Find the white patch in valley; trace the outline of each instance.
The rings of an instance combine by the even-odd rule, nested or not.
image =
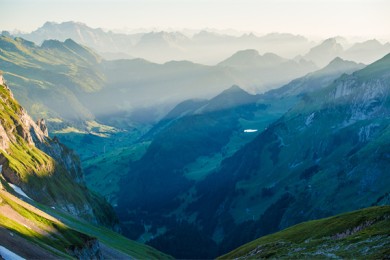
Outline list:
[[[255,129],[245,129],[244,132],[247,133],[251,133],[256,132],[259,130]]]

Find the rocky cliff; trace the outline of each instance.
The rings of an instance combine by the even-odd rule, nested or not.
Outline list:
[[[73,152],[62,144],[55,138],[49,138],[46,124],[42,119],[35,122],[14,98],[3,78],[0,74],[0,165],[3,165],[0,177],[19,188],[30,198],[38,202],[67,211],[72,214],[93,222],[104,224],[108,226],[115,226],[116,218],[110,205],[101,198],[89,192],[84,182],[79,160]]]

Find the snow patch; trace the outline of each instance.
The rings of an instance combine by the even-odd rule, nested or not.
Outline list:
[[[14,191],[20,195],[29,199],[32,200],[27,194],[25,194],[21,188],[11,183],[7,183],[13,188]]]
[[[2,246],[0,246],[0,257],[6,260],[23,260],[25,259],[16,254],[6,248]]]
[[[246,129],[245,128],[244,133],[251,133],[256,132],[259,130],[257,129]]]

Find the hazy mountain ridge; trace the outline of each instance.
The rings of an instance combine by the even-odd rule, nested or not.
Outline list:
[[[328,65],[321,69],[314,72],[308,74],[303,77],[295,79],[289,83],[279,88],[266,92],[264,95],[269,98],[278,98],[282,99],[286,97],[293,96],[297,96],[312,92],[330,84],[334,80],[343,74],[350,74],[355,71],[361,69],[365,67],[365,65],[360,63],[360,64],[350,61],[344,60],[338,57],[337,57],[328,64]]]
[[[63,41],[70,38],[83,45],[91,47],[110,60],[114,57],[119,58],[138,57],[159,63],[163,63],[172,60],[189,60],[203,64],[214,65],[230,55],[238,51],[248,49],[255,49],[262,53],[272,52],[285,57],[292,58],[301,55],[307,60],[314,62],[318,67],[322,67],[338,56],[348,60],[369,64],[382,57],[390,51],[390,43],[382,44],[373,38],[363,42],[352,43],[341,37],[335,37],[327,39],[317,44],[300,35],[296,35],[285,33],[271,33],[261,36],[257,36],[252,33],[235,36],[222,34],[205,30],[200,31],[191,36],[187,36],[180,32],[149,32],[129,34],[106,32],[99,28],[93,29],[84,24],[76,22],[67,22],[59,23],[47,22],[43,26],[28,34],[20,34],[16,35],[41,44],[44,40],[53,39]]]
[[[220,198],[212,208],[224,205],[224,213],[242,221],[236,230],[230,230],[233,236],[244,236],[243,230],[250,230],[245,236],[257,237],[308,219],[313,219],[370,205],[376,202],[379,197],[388,191],[388,179],[385,174],[388,162],[384,159],[387,155],[388,131],[388,117],[389,80],[387,72],[389,55],[375,63],[349,76],[342,76],[328,87],[304,96],[303,102],[290,111],[232,157],[222,162],[221,169],[204,180],[202,186],[206,193],[201,201],[210,204],[211,198]],[[215,224],[224,226],[220,211],[215,211]],[[222,244],[226,247],[233,241],[226,240]],[[204,223],[210,223],[210,214]],[[242,214],[246,209],[250,209],[248,214]],[[257,189],[251,188],[255,182]],[[345,158],[340,162],[339,157]]]
[[[169,249],[171,254],[175,255],[175,250],[167,245],[172,237],[172,233],[181,232],[180,228],[165,224],[152,216],[173,215],[166,223],[176,223],[175,217],[183,222],[190,221],[189,227],[184,224],[183,229],[189,229],[187,235],[202,231],[203,239],[198,242],[210,245],[211,241],[219,243],[221,252],[233,246],[221,240],[225,238],[234,241],[240,241],[234,237],[242,236],[236,233],[214,235],[210,233],[220,221],[228,230],[235,226],[230,217],[218,215],[214,220],[209,218],[220,205],[213,203],[225,197],[229,200],[233,200],[240,194],[234,190],[235,181],[230,182],[228,176],[213,177],[223,161],[253,139],[257,134],[243,132],[246,128],[255,129],[260,132],[298,102],[302,94],[312,91],[310,86],[316,86],[317,90],[326,86],[321,84],[329,84],[343,73],[360,69],[363,65],[337,59],[326,68],[310,74],[300,79],[295,80],[280,89],[279,95],[271,94],[279,90],[271,91],[263,95],[251,96],[235,85],[209,101],[186,101],[176,107],[171,113],[146,135],[152,142],[145,154],[134,165],[129,171],[128,177],[124,176],[120,182],[127,187],[127,183],[134,183],[140,189],[141,178],[146,178],[151,186],[144,186],[145,190],[135,193],[135,198],[128,197],[128,193],[121,193],[117,210],[121,219],[136,219],[140,216],[131,215],[139,212],[148,211],[147,215],[142,216],[143,221],[153,226],[149,232],[155,236],[159,234],[154,231],[162,226],[167,229],[167,236],[161,235],[150,242],[154,247]],[[230,141],[218,148],[214,143],[205,138],[203,134],[209,134],[210,128],[215,128],[218,133],[213,138],[230,135]],[[237,127],[230,126],[235,115],[223,110],[226,106],[235,111],[241,111],[238,115]],[[223,125],[207,123],[204,118],[212,117],[213,110]],[[158,189],[159,195],[153,196],[149,189],[156,191],[153,187],[154,183],[158,186],[163,180],[168,184]],[[208,149],[216,149],[214,153],[206,156],[199,152],[198,145]],[[193,159],[187,161],[182,158],[192,153]],[[126,208],[133,209],[131,214],[127,214],[122,211]],[[142,233],[142,228],[138,234],[132,232],[131,236],[135,238]],[[241,167],[249,167],[254,164],[244,162]],[[186,142],[193,138],[197,140],[194,145]],[[253,105],[246,107],[245,100],[250,101]],[[254,110],[249,108],[255,104],[260,107]],[[158,150],[151,148],[157,145],[162,147]],[[216,244],[210,251],[216,253]],[[176,165],[175,169],[168,170],[171,165]],[[181,248],[178,241],[175,248]],[[232,197],[222,193],[227,191]],[[196,138],[191,134],[195,130]],[[190,151],[181,151],[187,147]],[[160,158],[159,162],[155,162],[155,158]],[[132,230],[139,229],[132,225]],[[195,221],[191,216],[196,215]],[[183,254],[177,257],[185,257]],[[224,168],[225,173],[229,172]],[[157,202],[153,197],[158,198]]]
[[[217,65],[221,67],[230,69],[230,73],[237,78],[242,79],[240,82],[241,86],[249,86],[252,88],[245,88],[255,93],[262,93],[269,89],[278,87],[287,83],[291,80],[316,70],[317,68],[315,64],[302,58],[297,60],[289,60],[281,57],[273,53],[265,53],[264,55],[260,55],[257,50],[241,50]]]
[[[116,206],[128,236],[149,243],[178,257],[213,257],[257,237],[305,220],[327,216],[373,204],[386,197],[388,184],[385,173],[388,161],[388,76],[388,56],[368,66],[344,59],[347,54],[354,59],[371,59],[385,50],[389,44],[381,44],[375,40],[345,48],[341,38],[330,39],[311,50],[307,56],[326,66],[305,76],[295,79],[280,88],[256,96],[245,92],[264,83],[265,75],[281,77],[293,68],[299,72],[284,79],[283,83],[315,69],[312,62],[300,57],[290,61],[274,54],[260,55],[257,50],[241,50],[216,66],[207,66],[187,61],[172,61],[160,64],[141,59],[105,61],[92,51],[71,40],[49,40],[38,46],[21,38],[2,37],[0,48],[1,62],[7,76],[21,86],[19,93],[34,113],[48,112],[55,121],[65,116],[53,111],[58,103],[68,104],[85,127],[85,131],[67,135],[74,148],[82,152],[92,149],[83,155],[89,184],[102,193]],[[149,39],[170,49],[184,51],[180,44],[192,39],[179,34],[154,33]],[[45,109],[30,100],[42,101],[43,93],[49,93],[56,97]],[[67,158],[67,151],[53,142],[53,147],[59,158]],[[96,123],[91,120],[125,128],[124,132]],[[186,246],[194,237],[198,244],[188,250]],[[280,34],[269,36],[269,41],[278,41]],[[31,90],[23,82],[29,82],[34,88],[27,94],[22,91]],[[228,36],[214,35],[216,42]],[[224,90],[233,83],[242,85],[242,89],[236,86]],[[60,123],[61,127],[79,125]],[[246,35],[247,40],[257,36]],[[188,98],[196,99],[178,103]]]
[[[137,184],[133,190],[140,190],[138,195],[126,196],[144,207],[154,208],[154,213],[144,217],[144,221],[152,225],[152,229],[148,231],[138,221],[143,215],[135,210],[130,214],[135,214],[131,224],[125,224],[126,234],[133,238],[139,238],[142,233],[147,240],[151,234],[157,238],[149,243],[158,247],[165,243],[165,238],[160,228],[164,228],[163,224],[156,220],[159,213],[170,214],[177,209],[173,216],[168,219],[167,232],[180,232],[180,228],[175,228],[177,218],[190,219],[191,213],[200,214],[196,223],[190,223],[189,227],[184,224],[183,229],[189,228],[187,236],[200,234],[204,237],[198,242],[217,255],[215,240],[219,245],[221,252],[246,241],[249,237],[234,239],[240,227],[225,235],[210,233],[215,222],[210,222],[204,230],[209,231],[198,233],[203,224],[204,210],[193,210],[204,201],[197,196],[208,196],[204,188],[209,184],[201,184],[218,167],[222,160],[236,152],[242,145],[256,136],[252,133],[242,133],[246,129],[256,129],[260,132],[295,104],[303,93],[312,88],[320,88],[329,83],[343,72],[351,72],[363,65],[337,59],[326,68],[302,78],[302,83],[288,88],[276,96],[269,94],[253,96],[235,87],[208,101],[200,101],[178,107],[164,119],[167,123],[158,125],[140,142],[135,141],[150,126],[139,128],[138,132],[109,134],[113,139],[89,135],[80,133],[80,149],[74,141],[74,148],[81,150],[90,144],[82,142],[97,142],[94,147],[103,153],[91,153],[87,163],[87,178],[92,186],[98,190],[106,186],[107,179],[112,187],[103,193],[116,205],[122,183],[128,177],[121,171],[157,171],[151,167],[147,167],[153,159],[159,160],[160,170],[171,173],[164,180],[169,180],[172,185],[165,188],[160,187],[161,180],[155,179],[154,174],[141,176],[138,181],[146,179],[150,185],[145,187]],[[69,89],[74,92],[82,104],[88,104],[87,110],[91,111],[103,120],[122,120],[133,128],[134,116],[128,111],[138,103],[124,102],[133,100],[142,105],[147,104],[147,100],[162,99],[177,91],[186,92],[187,82],[192,83],[200,95],[205,95],[206,90],[210,94],[224,90],[224,84],[210,90],[215,81],[207,82],[207,75],[212,71],[227,73],[222,66],[206,66],[186,61],[174,61],[163,64],[155,64],[142,59],[113,61],[102,61],[86,49],[80,49],[71,39],[62,43],[58,41],[47,41],[43,50],[31,43],[19,44],[18,41],[6,38],[5,42],[14,43],[9,46],[17,46],[18,54],[24,56],[32,50],[49,60],[48,52],[64,58],[62,70],[77,60],[80,72],[86,67],[101,76],[100,88],[79,86],[79,90]],[[194,133],[198,141],[187,146],[189,151],[180,151],[190,135]],[[130,95],[133,91],[149,85],[156,87],[144,88],[146,99],[142,99],[142,93],[138,96]],[[116,139],[127,142],[130,147],[123,143],[117,150],[111,145]],[[282,62],[286,62],[272,53],[261,57]],[[167,170],[163,164],[172,160],[176,168]],[[158,197],[162,203],[156,209],[152,197]],[[196,197],[192,192],[186,193],[184,187],[195,187]],[[40,63],[41,57],[28,60],[32,65]],[[213,140],[212,136],[219,136],[221,141],[211,142],[205,140]],[[127,221],[129,216],[120,212],[122,221]],[[251,106],[239,101],[239,96],[244,101],[249,98]],[[254,58],[261,56],[255,51],[249,51]],[[212,197],[209,202],[211,206],[219,197]],[[230,218],[226,217],[225,225],[231,225]],[[174,80],[178,81],[177,88],[171,86]],[[190,148],[203,143],[199,150]],[[118,198],[120,207],[127,203]],[[173,203],[166,204],[166,198],[173,199]],[[162,117],[161,107],[156,107],[161,111],[155,118]],[[115,149],[105,154],[106,143],[108,149]],[[193,79],[194,71],[198,81],[194,83]],[[123,111],[125,115],[116,115],[115,111],[119,112]],[[184,200],[183,208],[176,207]],[[188,97],[193,97],[195,93],[186,93]],[[172,189],[177,184],[183,189]],[[104,119],[103,113],[107,113],[109,119]],[[176,80],[179,72],[182,81]],[[262,109],[245,109],[258,106]],[[222,242],[225,237],[232,242]],[[211,122],[215,122],[211,128],[207,125]],[[102,184],[96,176],[102,176]],[[153,110],[143,116],[149,117]],[[183,158],[175,156],[178,151]],[[191,159],[186,161],[186,155],[190,155]],[[173,79],[165,82],[159,79]],[[263,194],[269,194],[266,187]],[[202,83],[202,74],[206,80]],[[226,82],[232,82],[227,76]],[[52,81],[46,88],[57,81]],[[79,80],[85,78],[80,74]],[[226,108],[231,100],[231,106]],[[220,113],[224,108],[226,113]],[[140,196],[145,193],[149,196]],[[107,159],[110,155],[115,157]],[[296,81],[289,83],[294,85]]]
[[[1,36],[0,41],[0,64],[16,96],[35,117],[56,118],[60,118],[63,120],[70,120],[75,122],[93,119],[93,115],[85,106],[80,96],[83,92],[86,93],[96,91],[101,88],[104,82],[104,77],[100,71],[95,67],[99,58],[89,50],[78,45],[73,40],[67,40],[63,42],[52,40],[44,42],[42,47],[37,46],[31,42],[18,38],[13,39],[5,36]],[[55,100],[50,97],[55,97]]]
[[[107,124],[114,124],[121,129],[132,125],[132,121],[153,122],[160,119],[175,105],[184,100],[194,98],[209,98],[221,92],[229,86],[236,84],[252,92],[263,91],[279,84],[285,83],[314,69],[312,65],[285,60],[281,63],[269,64],[265,63],[252,69],[218,66],[207,66],[187,61],[172,61],[162,64],[157,64],[141,59],[106,61],[89,49],[78,44],[72,40],[68,39],[63,42],[56,40],[48,40],[43,42],[41,47],[21,38],[12,38],[5,36],[1,36],[0,47],[0,63],[11,85],[16,96],[34,117],[45,117],[51,128],[56,130],[70,127],[85,128],[85,121],[97,120]],[[265,54],[264,58],[278,57],[273,54]],[[282,77],[269,72],[276,69]],[[137,91],[137,95],[132,94]]]
[[[101,53],[125,53],[134,57],[144,58],[154,62],[163,63],[172,59],[185,60],[189,60],[200,63],[213,65],[229,55],[242,49],[247,49],[254,48],[268,52],[275,52],[284,56],[293,57],[303,52],[308,48],[313,47],[312,43],[302,36],[295,35],[284,33],[273,33],[262,36],[256,36],[253,34],[245,34],[239,37],[210,32],[204,30],[197,33],[190,37],[188,37],[179,32],[153,32],[129,34],[124,34],[109,32],[104,32],[101,28],[93,29],[84,24],[75,22],[69,22],[59,23],[47,22],[43,26],[28,34],[18,34],[18,36],[25,38],[39,44],[45,40],[50,39],[56,39],[62,41],[71,38],[79,43],[90,47]],[[154,50],[159,46],[159,51]],[[208,50],[207,54],[201,54]],[[225,46],[221,50],[220,46]]]
[[[332,60],[337,57],[340,57],[344,59],[354,61],[360,63],[369,64],[381,58],[385,55],[390,52],[390,43],[381,44],[378,40],[374,39],[369,40],[362,42],[355,43],[349,47],[343,47],[343,39],[340,39],[340,37],[335,37],[324,40],[322,43],[312,48],[311,48],[309,52],[303,56],[306,59],[314,62],[317,66],[322,67],[329,63]]]

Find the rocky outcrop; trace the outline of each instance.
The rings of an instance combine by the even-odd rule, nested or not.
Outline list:
[[[9,143],[10,141],[6,132],[3,126],[0,123],[0,148],[1,150],[5,150],[9,148]]]
[[[82,171],[79,159],[74,153],[74,152],[59,142],[58,138],[54,137],[53,139],[46,139],[46,142],[40,143],[37,144],[37,147],[55,159],[57,163],[61,164],[71,175],[74,181],[81,184],[84,184],[84,180]]]
[[[84,181],[79,159],[74,153],[55,138],[51,139],[48,135],[48,130],[43,118],[35,122],[14,98],[11,92],[2,79],[3,85],[0,85],[0,163],[3,167],[1,174],[7,182],[17,185],[31,198],[41,203],[61,209],[92,222],[112,227],[118,222],[111,206],[104,200],[89,192]]]
[[[45,136],[48,137],[48,129],[46,125],[46,123],[44,119],[39,119],[36,123],[37,125]]]
[[[5,85],[5,83],[1,70],[0,73],[0,85]]]
[[[82,245],[84,246],[72,246],[67,249],[67,252],[72,256],[76,258],[81,260],[96,259],[103,259],[103,256],[100,247],[99,241],[96,239],[92,239],[88,241],[87,241]]]

